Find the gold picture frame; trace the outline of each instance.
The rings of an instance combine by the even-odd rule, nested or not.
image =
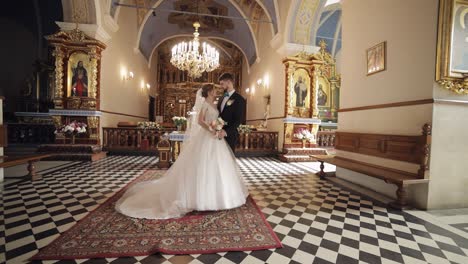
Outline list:
[[[366,54],[367,64],[367,75],[370,75],[386,70],[386,41],[384,41],[368,49],[367,50]]]
[[[466,48],[468,45],[468,0],[441,0],[439,7],[438,38],[437,43],[437,54],[436,81],[444,88],[459,94],[468,94],[468,49]]]

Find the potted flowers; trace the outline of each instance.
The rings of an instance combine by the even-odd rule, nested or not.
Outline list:
[[[172,119],[177,128],[178,131],[182,131],[182,126],[186,124],[187,120],[185,117],[174,116]]]
[[[148,129],[158,129],[160,128],[160,124],[156,122],[147,121],[143,121],[137,123],[138,128],[143,129],[143,130],[140,147],[143,150],[148,150],[149,148],[149,142],[147,133],[146,133]]]
[[[302,141],[302,148],[305,148],[306,141],[311,142],[313,142],[315,138],[315,137],[309,130],[305,129],[298,129],[294,135],[294,137]]]
[[[87,132],[86,128],[87,126],[86,124],[82,122],[72,121],[69,125],[64,125],[56,129],[55,134],[59,134],[60,133],[65,135],[71,137],[71,144],[75,144],[75,136],[86,133]]]
[[[253,126],[249,125],[240,125],[238,128],[238,132],[242,134],[248,134],[252,132],[253,128]]]

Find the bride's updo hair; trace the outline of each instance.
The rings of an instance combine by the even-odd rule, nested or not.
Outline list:
[[[207,98],[210,91],[212,91],[214,89],[214,85],[212,84],[206,84],[202,86],[202,96],[205,98]]]

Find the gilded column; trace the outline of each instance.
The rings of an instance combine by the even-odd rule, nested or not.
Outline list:
[[[97,96],[97,89],[98,61],[100,57],[100,56],[97,51],[97,47],[92,47],[90,53],[89,52],[90,59],[91,75],[89,88],[88,92],[88,96],[95,99]]]
[[[63,70],[63,63],[65,55],[61,47],[59,46],[55,46],[55,50],[53,51],[53,55],[55,58],[55,83],[54,102],[55,108],[59,109],[63,109],[63,75],[64,77]]]

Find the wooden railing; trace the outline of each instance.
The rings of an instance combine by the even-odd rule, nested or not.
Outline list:
[[[250,133],[240,134],[238,140],[236,148],[236,155],[240,156],[247,155],[260,155],[277,154],[278,150],[278,132],[260,131],[253,131]]]
[[[145,129],[129,127],[130,128],[125,127],[117,128],[104,127],[103,130],[103,149],[107,151],[120,151],[127,152],[149,151],[153,152],[157,151],[157,143],[159,142],[161,135],[167,132],[170,133],[172,130],[161,128],[163,129]]]
[[[334,147],[335,145],[335,132],[333,131],[319,131],[317,134],[317,145],[320,147]]]

